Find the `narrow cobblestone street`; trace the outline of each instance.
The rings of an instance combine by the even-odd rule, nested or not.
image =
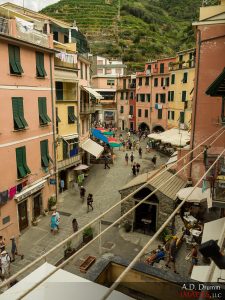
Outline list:
[[[73,233],[72,228],[72,219],[76,217],[80,228],[84,226],[103,212],[118,202],[121,198],[118,190],[129,181],[133,178],[131,170],[131,165],[126,166],[124,158],[125,154],[122,150],[115,149],[115,153],[116,157],[114,165],[110,165],[110,170],[105,170],[102,164],[92,165],[88,176],[84,184],[88,193],[92,193],[94,200],[94,210],[88,213],[87,212],[86,202],[82,203],[79,196],[79,192],[74,190],[68,190],[59,195],[59,200],[57,206],[61,218],[60,227],[60,232],[56,235],[52,235],[50,231],[50,216],[43,216],[37,226],[33,226],[28,229],[21,235],[19,245],[20,251],[25,255],[23,260],[17,259],[12,265],[12,274],[20,270],[41,255],[55,246],[60,242]],[[132,241],[127,243],[126,250],[122,247],[124,240],[120,235],[117,228],[113,228],[107,235],[103,237],[102,242],[104,245],[104,241],[117,240],[117,247],[115,247],[114,252],[132,258],[139,249],[141,244],[146,242],[148,237],[138,234],[144,238],[135,237],[130,239]],[[151,162],[151,158],[154,152],[148,153],[145,152],[145,141],[142,142],[143,152],[142,160],[138,158],[138,152],[134,151],[135,161],[140,163],[141,167],[141,173],[152,170],[153,166]],[[103,221],[102,230],[106,228],[104,224],[114,222],[120,215],[120,204],[115,209],[106,216]],[[59,248],[58,250],[53,252],[46,260],[54,264],[63,257],[63,248]],[[157,163],[158,167],[166,162],[167,157],[161,156],[157,153],[158,158]],[[99,243],[93,243],[94,248]],[[98,229],[96,225],[95,232],[96,234]],[[121,248],[119,245],[119,239],[121,243]],[[132,251],[135,247],[136,251]]]

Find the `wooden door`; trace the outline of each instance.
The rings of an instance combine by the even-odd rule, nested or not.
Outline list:
[[[41,194],[36,195],[33,199],[33,214],[34,218],[36,218],[40,216],[41,214],[42,201],[42,197]]]
[[[24,230],[27,226],[28,228],[28,223],[27,206],[27,201],[23,201],[22,203],[18,204],[18,208],[19,220],[19,227],[20,231]]]

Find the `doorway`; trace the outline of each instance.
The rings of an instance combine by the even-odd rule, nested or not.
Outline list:
[[[156,220],[157,210],[157,206],[156,204],[148,203],[142,203],[141,205],[137,207],[135,211],[134,230],[138,232],[142,232],[142,233],[151,235],[152,234],[156,232]],[[135,205],[139,203],[137,202],[139,201],[135,202]]]
[[[134,127],[134,122],[130,122],[130,129],[133,133]]]
[[[67,190],[68,186],[67,188],[67,172],[66,170],[62,170],[59,174],[59,186],[61,181],[62,179],[64,182],[64,186],[63,191]],[[60,185],[59,187],[59,191],[61,194],[62,190],[61,186]]]
[[[38,218],[41,214],[42,210],[42,195],[41,193],[36,195],[33,198],[33,216],[34,218]]]
[[[18,208],[19,222],[19,227],[20,231],[21,231],[28,227],[28,222],[27,205],[27,200],[23,201],[22,203],[18,204]]]

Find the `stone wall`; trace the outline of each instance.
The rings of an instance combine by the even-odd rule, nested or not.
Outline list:
[[[157,219],[156,230],[158,230],[171,214],[173,212],[174,208],[174,201],[158,191],[154,194],[157,196],[159,202],[158,205],[157,214]],[[137,200],[132,197],[130,199],[126,201],[121,204],[121,215],[122,215],[132,208]],[[121,221],[121,224],[124,225],[124,223],[128,222],[132,224],[132,230],[135,217],[135,211],[133,211]],[[134,187],[133,187],[120,191],[121,195],[121,199],[122,199],[134,191],[142,185],[138,185]],[[151,190],[153,190],[152,186],[148,185],[147,187]]]

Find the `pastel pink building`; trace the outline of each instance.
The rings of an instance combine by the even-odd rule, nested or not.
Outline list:
[[[150,108],[151,114],[150,118],[151,120],[151,131],[163,131],[167,129],[168,108],[167,103],[168,105],[168,96],[167,98],[170,83],[169,80],[170,76],[169,69],[169,65],[171,62],[175,62],[175,57],[170,58],[166,58],[157,60],[150,63],[146,66],[147,73],[151,75],[151,104]]]
[[[136,130],[142,129],[140,130],[144,131],[147,129],[149,132],[151,125],[151,118],[150,114],[151,100],[151,79],[150,74],[147,70],[147,67],[145,67],[145,71],[136,73]]]
[[[55,186],[50,184],[55,182],[53,129],[54,119],[53,108],[53,95],[52,91],[53,81],[53,67],[54,65],[51,35],[41,35],[42,41],[39,45],[29,42],[29,36],[22,38],[18,38],[21,36],[15,19],[9,20],[1,16],[0,39],[1,72],[0,83],[0,95],[1,99],[0,122],[0,155],[1,159],[0,170],[1,177],[0,184],[0,234],[6,239],[7,243],[12,235],[18,236],[19,233],[32,224],[32,221],[37,219],[48,206],[48,200],[55,192]]]

